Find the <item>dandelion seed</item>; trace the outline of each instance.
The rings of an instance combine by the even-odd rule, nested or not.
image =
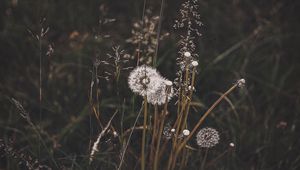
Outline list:
[[[213,128],[204,128],[202,129],[201,129],[198,133],[196,137],[197,143],[200,147],[209,148],[215,146],[217,144],[218,144],[220,137],[219,139],[219,134],[217,130]]]

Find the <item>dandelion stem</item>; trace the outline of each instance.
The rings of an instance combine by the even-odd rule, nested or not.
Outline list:
[[[155,148],[154,150],[155,146],[155,140],[157,136],[157,129],[158,131],[157,127],[158,129],[157,125],[159,124],[158,120],[159,122],[158,115],[158,108],[157,104],[155,105],[154,106],[154,117],[153,121],[152,134],[151,148],[150,159],[150,163],[154,162],[153,161],[154,152]]]
[[[144,99],[144,118],[143,129],[142,144],[141,159],[141,169],[144,170],[145,170],[145,149],[146,135],[147,119],[147,97],[145,94]]]

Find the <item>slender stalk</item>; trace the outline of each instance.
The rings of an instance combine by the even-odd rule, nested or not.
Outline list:
[[[208,148],[205,149],[205,154],[201,164],[201,170],[204,170],[205,164],[207,158],[208,152]]]
[[[38,39],[39,41],[39,120],[41,123],[42,115],[42,44],[43,32],[43,28],[42,23],[40,23],[41,31]],[[40,142],[38,145],[38,156],[40,160]]]
[[[179,170],[182,170],[184,168],[185,164],[186,160],[187,162],[188,157],[187,153],[188,155],[188,150],[185,149],[183,152],[182,156],[181,157],[180,165]]]
[[[191,99],[190,100],[192,93],[187,98],[184,94],[184,90],[185,90],[184,88],[182,92],[181,90],[181,96],[180,94],[181,101],[180,105],[182,106],[178,117],[175,123],[177,126],[175,124],[176,129],[175,137],[173,141],[171,152],[168,163],[168,169],[170,169],[172,164],[174,160],[173,157],[176,152],[175,151],[177,144],[178,143],[179,143],[181,139],[177,139],[177,136],[179,136],[179,132],[180,132],[185,128],[187,116],[187,109]],[[184,76],[185,85],[189,84],[189,80],[190,80],[189,76],[190,72],[188,67],[186,67],[185,72],[185,78]],[[195,76],[195,67],[193,70],[193,76]],[[193,78],[193,82],[194,80],[196,78]]]
[[[154,107],[154,117],[153,121],[152,134],[151,149],[150,158],[150,166],[151,166],[155,163],[153,163],[154,159],[152,158],[154,158],[155,144],[155,140],[157,136],[158,131],[157,133],[158,128],[157,130],[158,127],[157,126],[159,125],[158,112],[158,107],[156,104]],[[151,167],[149,168],[152,169]]]
[[[135,130],[136,125],[140,116],[142,112],[142,108],[141,108],[137,116],[133,126],[131,129],[131,131],[126,144],[122,151],[121,156],[120,162],[118,167],[117,170],[119,170],[123,167],[122,166],[124,159],[125,154],[127,149],[130,142],[130,140],[134,130]],[[123,134],[126,134],[126,130],[125,133]],[[145,105],[145,103],[142,104]]]
[[[161,28],[162,22],[163,12],[164,4],[164,0],[161,0],[161,4],[160,13],[158,26],[157,31],[156,43],[155,54],[153,58],[153,66],[155,66],[157,61],[157,57],[159,44],[159,39]]]
[[[186,111],[184,115],[184,120],[181,128],[182,130],[186,127],[188,114],[189,114],[190,104],[191,102],[194,89],[195,80],[196,68],[197,67],[194,67],[192,73],[191,88],[190,93],[187,100],[187,107]]]
[[[147,96],[144,96],[144,118],[143,129],[142,144],[141,159],[141,170],[145,170],[145,149],[146,135],[147,119]]]
[[[142,28],[144,28],[144,20],[146,8],[146,4],[147,0],[144,0],[143,4],[142,19]],[[140,40],[138,44],[137,59],[137,67],[139,65],[140,59],[140,54],[141,46],[141,42]]]

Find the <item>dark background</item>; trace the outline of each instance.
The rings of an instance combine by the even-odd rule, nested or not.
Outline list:
[[[0,6],[0,140],[16,154],[23,154],[39,160],[40,164],[55,167],[52,158],[58,163],[61,168],[87,169],[90,142],[94,140],[101,129],[90,110],[88,98],[94,58],[98,56],[104,60],[113,46],[119,45],[127,53],[133,53],[135,47],[125,42],[131,36],[132,24],[142,18],[143,1],[135,0],[90,0],[86,1],[76,0],[69,1],[55,0],[1,0]],[[300,146],[299,142],[300,110],[300,62],[299,57],[300,31],[300,3],[296,0],[281,1],[277,0],[262,1],[258,0],[229,0],[225,1],[213,0],[199,0],[199,11],[204,25],[199,29],[203,36],[195,39],[199,63],[196,91],[194,98],[201,106],[197,111],[202,112],[224,91],[240,78],[245,78],[247,83],[246,88],[234,92],[227,101],[222,103],[207,120],[206,124],[219,130],[221,135],[220,144],[212,150],[208,158],[210,161],[228,149],[229,142],[234,142],[236,147],[208,168],[215,169],[283,169],[295,170],[300,168]],[[124,129],[132,126],[140,106],[140,98],[136,97],[136,104],[132,106],[132,94],[127,85],[128,71],[122,71],[119,83],[101,80],[99,86],[101,90],[101,110],[103,114],[103,122],[107,122],[117,106],[124,103]],[[170,32],[169,36],[160,42],[157,68],[166,78],[174,79],[176,70],[177,44],[181,34],[173,29],[174,19],[179,18],[180,0],[165,0],[161,33]],[[103,148],[93,168],[112,169],[118,164],[118,151]],[[50,154],[42,147],[37,146],[40,142],[34,131],[13,103],[12,98],[20,102],[30,116],[32,121],[39,129]],[[20,157],[15,158],[2,149],[0,169],[23,169],[24,160]],[[42,70],[43,98],[41,114],[39,114],[39,54],[42,55]],[[193,151],[187,169],[199,168],[201,154]],[[146,4],[146,8],[152,10],[152,15],[159,15],[160,0],[152,0]],[[39,34],[40,30],[47,27],[51,28],[41,42],[41,50],[38,42],[32,35]],[[99,24],[99,19],[113,18],[117,21],[103,25]],[[119,113],[113,123],[120,130],[122,117]],[[49,44],[53,46],[54,52],[51,56],[46,55]],[[128,160],[126,167],[134,167],[135,162]],[[191,114],[191,120],[198,119],[199,115]],[[128,65],[134,66],[134,61]],[[102,38],[108,34],[109,38]],[[43,17],[45,21],[40,24]]]

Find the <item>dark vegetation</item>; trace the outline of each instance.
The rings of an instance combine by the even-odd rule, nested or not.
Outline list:
[[[93,163],[89,164],[91,148],[97,137],[112,116],[117,111],[116,115],[111,123],[120,136],[128,129],[132,127],[142,104],[142,97],[133,94],[128,87],[127,78],[131,69],[136,66],[137,61],[135,49],[139,45],[127,42],[132,37],[133,23],[140,21],[143,15],[143,1],[135,0],[92,0],[88,1],[74,0],[70,1],[2,0],[0,4],[0,163],[0,169],[116,169],[120,161],[120,153],[127,138],[118,139],[108,132],[101,141]],[[188,164],[182,169],[222,169],[239,170],[243,169],[284,170],[295,170],[300,168],[300,145],[299,140],[300,112],[300,62],[299,58],[300,28],[299,1],[293,0],[282,1],[276,0],[267,1],[253,0],[209,1],[199,0],[199,11],[203,25],[198,29],[203,35],[194,40],[199,63],[193,102],[192,113],[189,117],[189,126],[193,126],[212,103],[237,80],[241,78],[246,78],[246,87],[231,94],[220,104],[206,120],[203,126],[212,126],[220,132],[220,142],[216,147],[210,148],[206,160],[207,164],[203,165],[204,152],[198,148],[194,139],[189,142],[190,147],[197,149],[188,152]],[[170,34],[159,42],[158,56],[155,65],[161,74],[170,80],[174,80],[177,71],[178,43],[183,30],[173,30],[174,20],[178,18],[181,1],[165,0],[161,24],[160,35]],[[141,131],[136,130],[132,136],[123,164],[123,169],[139,169],[138,159],[140,155]],[[116,74],[116,68],[100,62],[104,61],[114,64],[114,60],[106,54],[115,55],[114,47],[123,50],[126,57],[135,56],[127,62],[120,64],[122,69]],[[146,3],[145,17],[160,16],[161,0],[153,0]],[[176,115],[175,98],[169,104],[171,117],[165,123],[171,122]],[[96,61],[100,61],[99,70],[95,70]],[[228,148],[231,142],[235,144],[235,148]],[[98,84],[95,80],[96,75],[100,76]],[[142,125],[142,117],[138,122],[138,126]],[[169,160],[163,156],[162,160]]]

